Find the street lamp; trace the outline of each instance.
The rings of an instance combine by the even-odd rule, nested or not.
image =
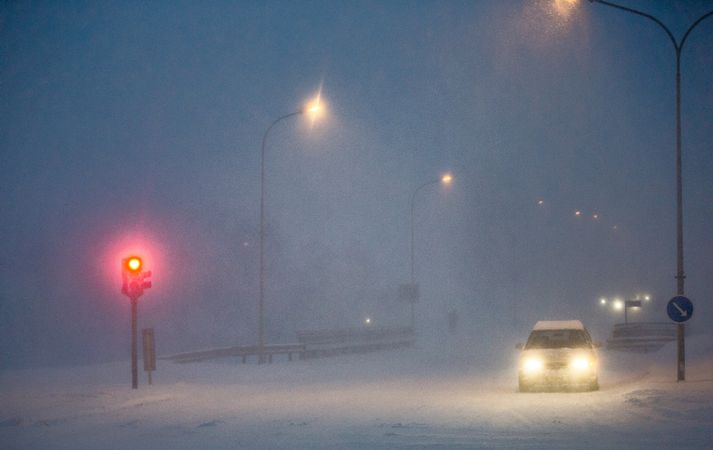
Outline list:
[[[705,19],[713,15],[713,10],[700,17],[688,28],[679,43],[675,38],[670,30],[658,19],[651,15],[632,8],[626,7],[604,0],[589,0],[594,2],[644,17],[653,21],[664,30],[674,46],[676,58],[676,174],[676,220],[677,242],[677,271],[676,275],[678,296],[684,296],[684,285],[685,277],[683,259],[683,208],[682,163],[681,110],[681,56],[683,47],[691,31]],[[685,327],[684,323],[678,323],[677,328],[678,356],[677,381],[685,381],[685,352],[684,343]]]
[[[265,334],[264,294],[265,288],[265,254],[264,250],[265,230],[265,153],[267,137],[271,129],[278,123],[292,117],[303,114],[308,114],[314,121],[324,110],[320,94],[315,99],[303,108],[275,119],[266,130],[262,138],[261,155],[260,203],[260,250],[259,273],[260,282],[259,289],[258,316],[258,362],[263,364],[264,360]]]
[[[415,304],[418,294],[418,289],[416,289],[414,263],[415,258],[414,255],[414,227],[415,229],[414,213],[415,199],[418,192],[425,187],[431,185],[440,183],[447,186],[451,184],[453,180],[453,175],[450,173],[446,173],[437,179],[429,181],[417,187],[414,191],[411,198],[411,232],[410,255],[410,278],[411,286],[409,300],[411,304],[410,321],[410,328],[415,331]]]
[[[681,146],[682,142],[681,133],[681,57],[683,47],[689,35],[693,29],[705,19],[713,15],[713,11],[708,12],[697,19],[686,31],[679,43],[669,29],[664,25],[662,21],[651,15],[635,9],[623,6],[604,0],[588,0],[592,3],[597,3],[644,17],[654,22],[664,30],[674,46],[676,59],[676,173],[677,237],[677,272],[676,276],[677,284],[677,295],[684,295],[684,282],[685,278],[683,260],[683,210],[682,201],[683,197],[682,178],[682,153]]]

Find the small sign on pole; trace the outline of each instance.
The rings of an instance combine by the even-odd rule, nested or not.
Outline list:
[[[142,329],[143,345],[143,355],[144,369],[148,374],[148,384],[152,385],[152,372],[156,370],[156,360],[155,347],[154,332],[153,328],[149,328],[145,329]]]

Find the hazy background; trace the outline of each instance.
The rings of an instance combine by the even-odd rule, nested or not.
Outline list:
[[[416,321],[422,335],[441,337],[449,308],[460,311],[459,331],[484,346],[522,340],[535,319],[580,318],[603,340],[618,316],[597,306],[598,297],[650,293],[655,299],[635,319],[666,320],[665,303],[675,292],[674,51],[665,33],[650,21],[600,5],[533,1],[274,2],[2,2],[0,17],[0,368],[115,360],[129,357],[129,302],[120,292],[120,258],[138,251],[153,272],[153,286],[139,302],[139,327],[155,326],[159,353],[256,342],[257,322],[260,146],[264,131],[275,118],[300,108],[320,89],[329,113],[313,124],[301,116],[279,124],[270,133],[266,153],[267,273],[268,342],[293,342],[296,329],[360,326],[367,315],[378,325],[407,324],[408,308],[397,300],[398,285],[409,279],[410,200],[415,188],[450,169],[456,178],[449,188],[433,185],[420,191],[415,203],[416,273],[423,294]],[[706,20],[688,37],[682,63],[686,292],[696,306],[692,333],[710,323],[713,300],[713,126],[713,19]],[[695,19],[713,8],[713,1],[620,1],[658,16],[680,37]]]

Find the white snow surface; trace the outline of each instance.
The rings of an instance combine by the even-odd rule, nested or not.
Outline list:
[[[515,349],[502,358],[480,357],[469,351],[470,343],[454,343],[441,348],[423,345],[408,350],[259,365],[231,360],[181,365],[160,361],[152,386],[147,386],[143,373],[139,390],[130,389],[129,362],[77,367],[6,371],[0,374],[0,449],[357,449],[426,448],[439,449],[593,449],[711,448],[713,444],[713,336],[696,336],[687,339],[687,382],[676,382],[675,345],[670,345],[655,354],[641,355],[602,351],[601,390],[596,392],[520,394],[516,390]]]

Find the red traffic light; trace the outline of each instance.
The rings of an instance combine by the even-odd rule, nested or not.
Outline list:
[[[151,271],[141,271],[143,264],[141,258],[137,256],[131,256],[122,260],[122,287],[121,292],[134,300],[143,295],[145,289],[151,288],[152,284],[150,280],[147,279],[152,275]]]
[[[134,273],[140,271],[140,270],[142,266],[142,259],[136,256],[132,256],[126,259],[125,260],[125,268],[129,271]]]

